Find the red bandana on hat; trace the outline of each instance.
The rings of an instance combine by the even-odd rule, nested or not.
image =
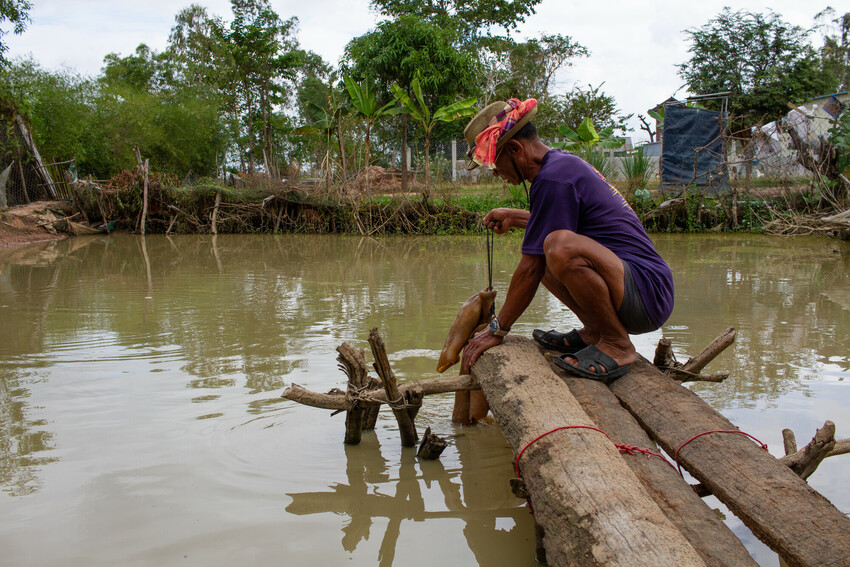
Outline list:
[[[522,102],[513,97],[507,101],[504,109],[491,120],[489,126],[476,136],[473,160],[481,166],[491,169],[495,169],[496,150],[498,142],[502,135],[511,130],[522,117],[538,104],[536,99],[528,99]]]

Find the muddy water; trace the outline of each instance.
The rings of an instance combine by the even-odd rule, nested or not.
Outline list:
[[[366,349],[369,328],[380,327],[397,376],[404,381],[435,376],[436,357],[460,303],[487,283],[484,237],[386,238],[299,236],[138,237],[115,235],[0,250],[0,546],[3,565],[75,566],[152,565],[533,565],[533,526],[525,507],[508,492],[512,453],[495,424],[455,429],[449,422],[451,395],[428,398],[417,420],[451,441],[439,462],[421,462],[400,446],[392,415],[382,412],[377,429],[355,448],[342,445],[344,418],[280,399],[281,390],[292,381],[321,392],[344,384],[333,349],[344,340]],[[794,428],[802,445],[827,418],[836,422],[839,437],[850,437],[850,245],[829,240],[720,236],[656,236],[657,245],[676,274],[677,306],[663,333],[672,338],[680,359],[695,353],[730,324],[739,330],[737,343],[708,368],[733,373],[725,384],[693,386],[707,401],[780,455],[782,427]],[[827,460],[809,482],[845,512],[850,512],[850,456]],[[527,335],[535,327],[571,328],[577,320],[542,292],[514,329]],[[504,237],[497,241],[494,278],[501,300],[517,258],[518,240]],[[762,565],[776,565],[778,559],[727,513],[728,523]],[[634,338],[639,351],[650,357],[662,331]]]

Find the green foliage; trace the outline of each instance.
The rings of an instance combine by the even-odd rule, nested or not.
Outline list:
[[[631,152],[622,159],[621,166],[622,172],[626,182],[626,191],[629,195],[637,191],[645,188],[653,174],[654,163],[649,157],[644,154],[642,146]]]
[[[820,27],[824,30],[824,43],[820,53],[823,67],[830,71],[835,78],[836,86],[833,91],[845,91],[850,89],[850,11],[838,17],[833,9],[828,7],[815,16],[819,20],[829,20]]]
[[[455,102],[438,108],[432,113],[425,101],[418,74],[412,81],[410,87],[416,99],[410,97],[405,90],[396,84],[391,87],[396,100],[404,107],[405,111],[420,124],[425,135],[425,200],[430,199],[430,136],[435,126],[440,122],[449,123],[464,117],[470,117],[476,114],[477,110],[473,107],[477,99],[470,98]]]
[[[14,34],[19,35],[24,31],[29,20],[28,13],[32,6],[28,0],[0,0],[0,24],[9,21],[13,26],[12,30]],[[0,71],[9,63],[5,58],[5,53],[9,47],[5,44],[4,37],[8,32],[0,28]]]
[[[535,7],[542,0],[479,0],[472,2],[461,0],[372,0],[371,5],[382,15],[399,18],[408,16],[431,23],[445,29],[451,29],[470,40],[484,34],[489,34],[492,28],[502,28],[508,31],[513,30],[529,16],[535,13]]]
[[[458,36],[452,32],[412,16],[401,16],[397,19],[380,23],[374,31],[353,39],[346,46],[343,70],[358,82],[373,77],[381,97],[390,97],[390,86],[396,83],[411,94],[410,87],[418,73],[429,106],[442,106],[461,96],[471,96],[477,93],[478,66],[475,58],[457,49]]]
[[[619,109],[614,98],[601,91],[603,83],[596,87],[589,84],[587,90],[577,87],[563,95],[553,97],[542,105],[540,113],[535,121],[538,125],[538,130],[545,136],[553,135],[558,125],[565,125],[574,130],[578,129],[586,118],[590,118],[591,122],[601,129],[608,129],[625,132],[629,130],[627,122],[633,115],[623,115]]]
[[[846,177],[850,178],[850,111],[846,110],[838,116],[830,131],[829,141],[835,149],[837,154],[837,159],[836,166],[838,171],[843,173]]]
[[[765,14],[742,11],[733,12],[728,7],[701,28],[685,30],[689,37],[691,58],[688,62],[678,65],[680,75],[686,82],[691,92],[701,94],[729,91],[729,112],[740,129],[758,121],[775,119],[787,111],[786,103],[829,92],[834,83],[831,73],[821,66],[808,39],[810,31],[786,23],[776,13],[769,11]],[[717,103],[707,103],[716,109]]]
[[[485,93],[498,100],[535,98],[542,104],[546,103],[552,95],[551,90],[556,73],[565,67],[572,65],[572,59],[589,56],[588,49],[569,37],[559,34],[543,35],[538,39],[530,39],[524,42],[516,42],[510,39],[495,38],[482,41],[484,49],[480,51],[485,83],[484,88]]]
[[[621,147],[625,144],[625,139],[613,137],[613,127],[607,127],[598,132],[594,126],[590,117],[586,117],[581,123],[578,128],[574,130],[568,126],[562,125],[558,127],[559,132],[568,139],[567,141],[554,143],[553,146],[562,149],[568,149],[574,147],[581,149],[591,149],[597,146],[604,149],[616,149]]]

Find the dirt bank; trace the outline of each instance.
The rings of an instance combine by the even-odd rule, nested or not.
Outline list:
[[[70,205],[62,201],[41,201],[8,209],[0,213],[0,247],[8,247],[37,242],[65,239],[69,234],[59,232],[53,225],[57,219],[67,216],[71,213]]]

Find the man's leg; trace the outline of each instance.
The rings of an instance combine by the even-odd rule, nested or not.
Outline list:
[[[624,268],[622,262],[613,252],[591,239],[567,230],[560,230],[549,234],[544,243],[544,252],[547,264],[547,275],[543,284],[571,309],[575,312],[585,327],[582,338],[590,338],[589,344],[595,344],[600,350],[613,358],[619,365],[630,364],[636,359],[636,352],[617,314],[624,295]],[[564,361],[570,362],[574,360],[567,356]],[[594,341],[595,336],[598,332],[598,340]]]

